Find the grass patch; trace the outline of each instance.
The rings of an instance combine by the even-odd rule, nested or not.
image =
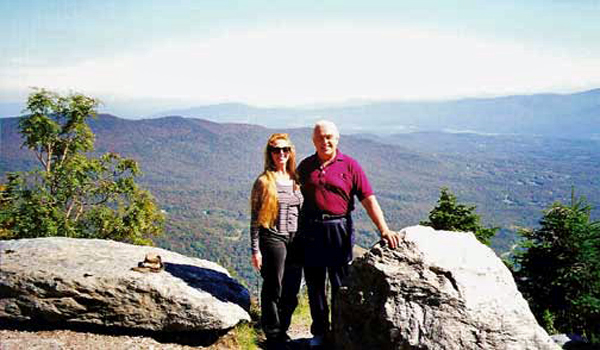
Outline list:
[[[250,323],[244,323],[237,326],[234,330],[234,332],[232,344],[228,344],[233,349],[248,350],[254,350],[259,349],[258,347],[259,335],[254,322]]]
[[[264,335],[261,328],[260,321],[260,308],[255,298],[251,298],[251,303],[249,313],[251,318],[251,322],[244,322],[239,324],[224,337],[220,339],[217,343],[210,347],[209,349],[219,350],[226,349],[253,350],[262,349],[258,346],[264,339]]]
[[[294,312],[292,319],[292,323],[291,328],[310,328],[311,323],[312,321],[308,299],[307,291],[305,287],[299,295],[298,305]]]
[[[261,311],[257,300],[252,298],[250,310],[251,322],[247,322],[237,325],[227,336],[223,338],[215,345],[214,349],[220,349],[227,348],[245,350],[256,350],[261,349],[260,345],[264,342],[265,338],[264,334],[262,330],[260,321],[261,315]],[[293,314],[292,321],[291,330],[298,329],[309,329],[312,321],[308,299],[307,290],[304,288],[299,295],[298,305]]]

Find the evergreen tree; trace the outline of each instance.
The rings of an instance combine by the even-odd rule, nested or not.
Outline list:
[[[582,199],[573,198],[571,206],[564,205],[559,202],[555,203],[545,212],[538,229],[520,231],[525,239],[522,245],[524,249],[515,257],[517,269],[515,273],[519,287],[527,299],[534,314],[540,323],[549,331],[554,329],[566,333],[574,333],[586,336],[595,343],[600,343],[600,221],[590,221],[591,207]]]
[[[111,239],[138,244],[151,244],[149,236],[161,233],[164,219],[152,196],[136,184],[135,178],[140,172],[137,162],[113,153],[108,153],[96,158],[89,155],[94,149],[94,135],[87,123],[88,119],[96,114],[95,110],[99,102],[95,99],[78,94],[63,96],[40,88],[29,96],[26,109],[29,113],[21,118],[19,126],[24,140],[23,145],[32,150],[42,168],[33,171],[8,173],[7,181],[0,192],[0,239],[48,236],[61,236]]]
[[[437,230],[473,232],[479,241],[489,246],[491,238],[495,235],[498,228],[486,228],[481,225],[480,220],[480,216],[475,213],[476,206],[469,206],[462,204],[458,204],[456,196],[449,191],[449,189],[445,187],[441,189],[440,198],[438,199],[437,206],[433,208],[429,215],[429,221],[421,221],[420,225],[430,226]]]

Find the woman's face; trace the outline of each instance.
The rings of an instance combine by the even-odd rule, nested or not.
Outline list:
[[[269,146],[269,151],[272,159],[277,169],[282,170],[280,169],[285,169],[286,164],[289,159],[290,155],[291,148],[288,142],[282,139],[278,139],[273,143]]]

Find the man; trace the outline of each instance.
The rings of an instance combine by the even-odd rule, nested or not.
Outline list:
[[[312,335],[311,346],[322,345],[325,336],[329,331],[329,312],[325,288],[327,272],[329,276],[332,296],[336,294],[347,271],[348,265],[352,258],[353,228],[351,213],[354,208],[354,197],[356,196],[381,234],[381,238],[392,248],[396,248],[400,240],[400,234],[391,231],[388,227],[381,209],[365,174],[356,160],[340,152],[337,148],[340,136],[336,125],[329,121],[320,121],[315,124],[313,132],[313,142],[317,152],[303,160],[298,167],[298,173],[304,197],[304,203],[301,221],[302,230],[305,237],[305,247],[304,270],[308,291],[311,314],[313,321],[311,328]],[[332,304],[336,303],[333,296]]]

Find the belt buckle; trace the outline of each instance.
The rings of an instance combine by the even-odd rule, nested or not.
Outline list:
[[[321,214],[321,219],[324,221],[328,220],[332,220],[339,219],[343,217],[342,215],[336,215],[324,213],[325,214]]]

